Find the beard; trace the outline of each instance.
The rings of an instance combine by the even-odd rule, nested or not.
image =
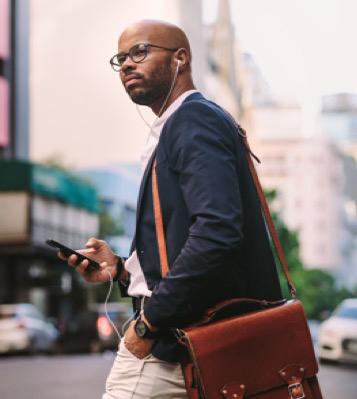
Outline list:
[[[139,105],[144,105],[148,106],[151,104],[168,95],[171,86],[171,82],[170,59],[167,59],[165,63],[155,69],[148,74],[147,78],[142,78],[139,88],[135,85],[131,88],[125,89],[133,102]]]

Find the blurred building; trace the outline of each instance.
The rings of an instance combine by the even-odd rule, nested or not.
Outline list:
[[[353,156],[357,160],[357,94],[347,93],[337,93],[322,97],[321,126],[322,132],[328,140],[336,144],[345,154]]]
[[[251,129],[248,133],[253,139],[253,149],[262,162],[257,168],[263,186],[268,189],[277,189],[278,197],[274,206],[288,227],[298,233],[300,244],[300,255],[305,266],[309,268],[321,268],[332,273],[340,284],[352,288],[357,284],[357,279],[352,265],[354,256],[351,252],[353,237],[353,228],[346,222],[348,218],[345,211],[346,197],[345,191],[346,183],[346,168],[343,155],[333,142],[322,135],[314,132],[306,137],[303,125],[303,110],[299,105],[278,103],[271,95],[269,88],[253,58],[245,55],[246,80],[247,84],[246,97],[251,117]]]
[[[86,169],[79,171],[80,175],[84,177],[94,185],[99,195],[102,205],[112,219],[120,228],[120,234],[105,237],[112,249],[117,253],[123,256],[128,256],[136,225],[136,216],[137,198],[142,174],[139,163],[123,163],[121,164],[113,164],[103,167]]]
[[[29,69],[30,48],[29,44],[31,15],[30,8],[32,2],[28,0],[0,0],[0,209],[0,302],[30,302],[34,304],[47,315],[57,316],[70,313],[73,306],[86,305],[85,295],[76,275],[66,264],[58,259],[54,250],[45,245],[45,240],[50,237],[74,248],[82,247],[88,236],[96,235],[98,230],[96,196],[93,188],[64,173],[29,162]],[[76,290],[71,289],[75,284]]]
[[[29,46],[28,42],[29,38],[29,4],[28,0],[0,0],[0,158],[13,159],[27,159],[29,150],[28,127],[28,117],[29,113],[28,98],[28,56]]]
[[[9,58],[9,35],[10,33],[8,28],[9,20],[9,5],[7,1],[1,0],[0,3],[0,151],[3,151],[3,148],[8,145],[9,135],[9,104],[10,100],[9,95],[9,82],[7,77],[6,64]]]
[[[245,80],[245,76],[243,66],[243,55],[239,47],[231,17],[230,5],[228,0],[220,0],[218,4],[217,17],[215,22],[211,26],[206,26],[204,31],[205,47],[205,57],[204,70],[205,84],[203,90],[208,99],[214,101],[228,111],[242,123],[245,113],[245,108],[242,102],[242,94]]]
[[[263,75],[261,70],[255,61],[252,55],[248,53],[243,53],[243,69],[245,73],[245,83],[243,96],[243,100],[248,106],[254,104],[254,106],[270,105],[275,103],[274,102],[269,85],[265,79]]]
[[[0,164],[0,291],[0,303],[32,302],[46,314],[57,315],[61,312],[62,305],[68,303],[72,290],[72,286],[77,278],[73,272],[65,263],[57,258],[56,251],[46,245],[45,240],[50,238],[60,242],[72,248],[82,248],[88,237],[97,235],[98,227],[97,204],[96,194],[94,188],[74,178],[63,172],[24,161],[2,160]]]
[[[351,287],[357,287],[357,94],[351,93],[336,93],[322,97],[321,126],[322,133],[327,140],[335,145],[340,150],[344,172],[343,189],[344,196],[342,218],[344,229],[342,248],[344,271],[345,269],[344,277]]]
[[[343,262],[341,249],[343,228],[342,216],[343,204],[343,186],[344,178],[341,157],[333,146],[319,140],[298,138],[292,139],[271,138],[261,140],[256,151],[262,162],[257,168],[260,177],[265,188],[278,190],[278,198],[275,206],[282,218],[289,228],[298,232],[300,244],[300,255],[305,266],[309,268],[321,268],[341,277]]]

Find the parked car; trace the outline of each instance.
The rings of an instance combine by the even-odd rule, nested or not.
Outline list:
[[[65,325],[64,331],[59,336],[56,343],[56,353],[89,352],[96,353],[101,352],[107,349],[112,350],[116,349],[119,343],[119,339],[115,331],[110,322],[106,317],[104,304],[93,305],[90,309],[81,312],[73,316]],[[126,321],[130,319],[132,312],[131,307],[121,303],[108,303],[107,308],[108,314],[120,334],[122,334],[121,330]]]
[[[58,334],[57,330],[52,323],[47,320],[34,305],[26,303],[18,304],[6,304],[0,305],[0,353],[23,352],[35,353],[40,351],[45,352],[52,352]]]
[[[341,303],[328,319],[321,324],[320,330],[318,336],[318,356],[321,360],[346,361],[357,362],[357,299],[346,299]]]

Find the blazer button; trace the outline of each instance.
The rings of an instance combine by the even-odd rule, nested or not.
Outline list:
[[[144,252],[144,250],[140,250],[140,253],[143,254]]]

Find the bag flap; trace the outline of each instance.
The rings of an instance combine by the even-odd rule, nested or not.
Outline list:
[[[280,306],[242,315],[212,324],[200,327],[184,329],[184,339],[190,347],[193,362],[196,367],[202,383],[204,391],[219,396],[224,387],[232,383],[244,385],[246,396],[284,385],[288,385],[284,376],[284,370],[300,370],[299,378],[308,378],[317,374],[318,368],[315,356],[310,333],[301,303],[296,300],[291,300]],[[296,375],[290,377],[295,380]]]

